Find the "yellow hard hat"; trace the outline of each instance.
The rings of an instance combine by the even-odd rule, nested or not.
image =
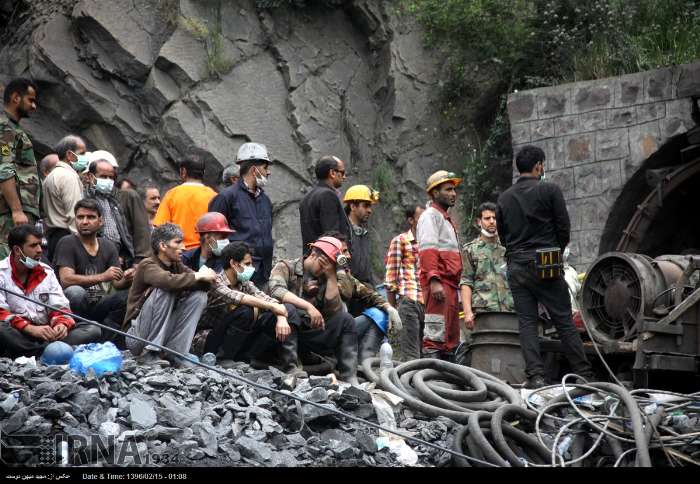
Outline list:
[[[375,205],[379,200],[379,194],[380,193],[365,185],[354,185],[347,190],[344,196],[343,200],[344,204],[352,201],[365,201]]]
[[[452,182],[455,187],[462,183],[462,178],[457,177],[457,175],[453,172],[449,172],[445,170],[439,170],[431,175],[427,180],[427,185],[426,192],[430,192],[434,188],[443,183],[448,182]]]

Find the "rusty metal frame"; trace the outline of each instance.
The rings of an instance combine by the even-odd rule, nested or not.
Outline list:
[[[700,157],[693,160],[680,166],[665,176],[637,208],[628,225],[623,231],[621,238],[616,247],[615,251],[628,252],[637,252],[639,246],[639,242],[643,236],[648,230],[654,219],[663,206],[664,199],[684,182],[690,178],[700,173]]]

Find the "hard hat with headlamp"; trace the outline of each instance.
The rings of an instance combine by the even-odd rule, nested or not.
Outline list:
[[[426,192],[428,193],[435,188],[444,183],[450,182],[456,187],[462,183],[463,179],[458,177],[454,172],[449,172],[445,170],[439,170],[431,175],[427,180],[426,188]]]
[[[347,190],[344,196],[343,201],[344,203],[365,201],[375,205],[379,200],[379,192],[366,185],[354,185]]]
[[[339,256],[342,256],[342,243],[338,239],[334,237],[325,236],[321,237],[314,242],[308,245],[314,248],[318,249],[334,263],[338,263]]]

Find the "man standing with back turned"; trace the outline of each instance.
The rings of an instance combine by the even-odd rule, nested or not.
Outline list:
[[[566,283],[557,268],[542,270],[542,253],[552,264],[552,260],[564,262],[561,256],[570,239],[570,221],[562,192],[557,185],[543,181],[545,154],[539,147],[525,146],[517,154],[515,163],[520,175],[516,183],[499,196],[497,207],[497,227],[506,250],[508,278],[519,322],[521,344],[526,365],[526,388],[539,388],[546,385],[538,337],[538,301],[546,307],[557,330],[565,353],[574,372],[586,378],[592,377],[591,367],[585,355],[583,346],[572,320],[571,304]]]

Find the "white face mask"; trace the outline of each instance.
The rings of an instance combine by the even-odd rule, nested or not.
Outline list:
[[[95,185],[95,190],[103,194],[109,194],[112,192],[114,185],[114,179],[109,179],[97,178]]]
[[[212,252],[216,257],[220,256],[224,248],[229,245],[230,241],[227,239],[223,239],[221,240],[217,240],[214,245],[210,244],[210,248]]]
[[[489,238],[493,238],[497,236],[497,232],[492,233],[483,228],[483,226],[479,225],[481,233],[483,236]]]
[[[481,229],[481,234],[485,237],[490,238],[494,238],[498,234],[489,232],[488,231],[482,228]]]
[[[259,170],[255,166],[256,174],[256,178],[255,176],[257,186],[261,188],[265,186],[268,180],[268,177],[261,174]]]
[[[21,250],[22,257],[20,261],[27,269],[31,270],[40,265],[40,261],[30,258],[28,258]]]

